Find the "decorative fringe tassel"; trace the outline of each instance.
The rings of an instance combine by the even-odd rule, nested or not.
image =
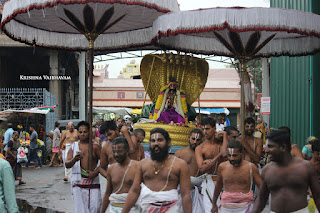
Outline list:
[[[213,31],[217,32],[229,42],[228,31],[238,32],[245,47],[247,41],[251,34],[257,31],[263,32],[260,42],[264,40],[272,34],[277,34],[267,45],[258,52],[255,56],[260,57],[265,57],[287,55],[307,55],[315,52],[320,49],[320,16],[316,14],[293,10],[289,10],[278,8],[214,8],[210,9],[189,11],[167,14],[159,17],[154,23],[153,28],[153,41],[158,42],[161,46],[178,50],[209,55],[213,54],[233,57],[235,54],[226,49],[215,36]]]

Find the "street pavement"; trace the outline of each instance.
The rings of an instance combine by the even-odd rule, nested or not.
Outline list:
[[[34,207],[40,207],[53,210],[59,212],[74,213],[74,206],[73,201],[71,195],[71,187],[69,182],[63,181],[64,175],[64,167],[49,167],[44,165],[41,169],[38,170],[33,167],[24,168],[22,172],[23,180],[27,183],[24,185],[18,185],[18,181],[16,181],[16,198],[18,199],[27,201],[28,204]],[[102,199],[106,188],[106,180],[104,177],[100,176]],[[262,213],[267,213],[267,207]]]
[[[71,195],[71,189],[70,182],[63,181],[64,175],[64,167],[49,167],[44,165],[41,169],[38,170],[33,167],[24,168],[22,172],[23,180],[27,183],[24,185],[18,185],[18,181],[16,181],[16,198],[18,199],[27,201],[28,204],[34,207],[40,207],[53,210],[60,212],[73,213],[74,211],[74,206],[73,201]],[[106,192],[105,191],[106,185],[106,179],[100,175],[102,193]]]

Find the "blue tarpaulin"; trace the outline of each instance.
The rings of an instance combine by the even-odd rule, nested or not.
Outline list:
[[[223,113],[227,115],[231,114],[230,113],[228,109],[226,108],[200,108],[200,112],[204,114],[209,114],[213,113],[218,114]],[[199,108],[195,108],[196,112],[199,113]]]

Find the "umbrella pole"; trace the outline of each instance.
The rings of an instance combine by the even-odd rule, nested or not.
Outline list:
[[[246,66],[247,62],[245,61],[241,61],[241,71],[240,69],[241,77],[241,107],[240,105],[241,111],[241,115],[240,113],[241,121],[241,137],[244,138],[245,138],[245,122],[244,124],[245,118],[245,102],[244,85],[244,81],[246,69]]]
[[[89,48],[88,52],[89,56],[89,96],[89,126],[90,124],[89,133],[89,140],[88,159],[88,167],[89,171],[93,171],[92,164],[93,149],[92,138],[92,122],[93,118],[92,114],[93,98],[93,67],[94,49],[94,40],[90,39],[92,40],[89,40]]]

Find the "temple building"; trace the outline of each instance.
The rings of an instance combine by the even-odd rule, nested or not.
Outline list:
[[[200,96],[200,108],[227,108],[230,112],[229,118],[233,125],[239,124],[240,94],[239,76],[235,68],[225,68],[221,69],[209,69],[208,80],[204,89]],[[93,107],[119,107],[142,108],[146,93],[141,79],[123,78],[104,78],[102,82],[94,81],[93,102]],[[150,104],[151,102],[150,98],[147,96],[144,104]],[[199,109],[198,100],[192,104],[192,106]],[[130,63],[130,65],[134,65],[134,63]],[[99,79],[103,79],[100,76]]]

